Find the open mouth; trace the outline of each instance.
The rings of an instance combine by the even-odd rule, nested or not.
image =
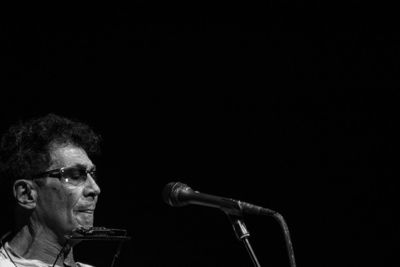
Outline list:
[[[81,213],[94,214],[94,209],[84,209],[80,210],[76,210],[75,212]]]
[[[84,213],[93,214],[94,212],[94,210],[85,210],[81,211],[78,211]]]

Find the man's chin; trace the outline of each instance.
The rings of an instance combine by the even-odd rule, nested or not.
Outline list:
[[[93,227],[94,219],[94,214],[92,213],[85,213],[84,212],[76,214],[76,221],[78,225],[78,227],[82,227],[87,228]]]

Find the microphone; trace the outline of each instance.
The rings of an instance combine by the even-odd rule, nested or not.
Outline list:
[[[165,186],[163,190],[162,195],[164,202],[173,207],[178,207],[185,206],[190,204],[203,206],[215,208],[218,208],[231,215],[251,214],[260,215],[273,215],[277,213],[275,211],[241,201],[208,194],[201,193],[197,191],[192,190],[188,185],[178,182],[170,182]]]

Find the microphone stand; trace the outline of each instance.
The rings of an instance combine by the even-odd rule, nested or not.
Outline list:
[[[250,234],[245,225],[243,219],[239,216],[233,215],[227,212],[226,213],[233,227],[235,234],[239,241],[241,241],[244,245],[255,267],[261,267],[261,266],[251,245],[249,239]]]

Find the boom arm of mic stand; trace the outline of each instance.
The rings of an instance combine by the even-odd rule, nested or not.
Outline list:
[[[229,213],[226,213],[233,227],[235,234],[239,241],[243,242],[255,267],[261,267],[261,266],[251,245],[249,241],[249,238],[250,234],[245,225],[243,219],[239,216],[233,215]]]
[[[289,230],[287,225],[282,215],[276,212],[272,216],[278,221],[282,228],[285,240],[286,246],[291,267],[296,267],[296,265],[293,247],[290,236]]]

